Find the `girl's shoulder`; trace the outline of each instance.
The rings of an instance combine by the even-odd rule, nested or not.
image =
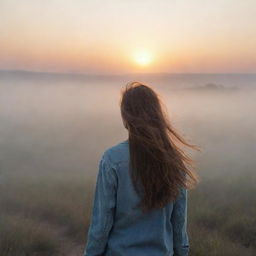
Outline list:
[[[129,146],[128,140],[124,140],[108,148],[104,151],[103,156],[108,159],[111,163],[113,166],[117,165],[122,162],[130,160],[129,159]]]

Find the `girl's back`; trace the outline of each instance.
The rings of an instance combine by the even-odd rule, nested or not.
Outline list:
[[[95,199],[93,209],[92,224],[89,228],[87,246],[84,256],[94,256],[98,255],[111,256],[157,256],[188,255],[189,247],[189,243],[186,229],[187,215],[187,189],[182,189],[178,198],[174,203],[170,202],[167,206],[161,209],[156,209],[147,214],[142,213],[141,209],[136,206],[142,200],[133,187],[132,181],[129,174],[129,141],[126,140],[106,150],[101,159],[95,194]]]
[[[197,146],[188,143],[175,131],[162,108],[160,99],[153,89],[138,82],[128,84],[122,95],[121,102],[121,114],[124,126],[128,131],[128,139],[108,148],[102,155],[99,166],[90,226],[84,256],[187,256],[189,251],[189,241],[187,233],[187,189],[197,183],[197,178],[189,166],[192,161],[177,144],[180,143],[197,150]]]

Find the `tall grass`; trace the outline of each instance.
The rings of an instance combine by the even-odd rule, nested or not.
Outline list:
[[[20,86],[13,86],[0,89],[5,92],[6,97],[0,99],[13,107],[0,109],[0,208],[0,256],[73,255],[72,250],[76,247],[82,250],[85,244],[92,207],[92,202],[100,154],[108,146],[122,140],[126,135],[121,123],[116,101],[111,95],[119,91],[115,89],[107,87],[105,92],[100,90],[94,92],[89,85],[85,88],[78,84],[76,88],[72,85],[55,87],[51,84],[38,87],[30,85],[26,87],[25,83]],[[203,146],[203,154],[198,160],[200,164],[199,171],[201,182],[197,188],[189,192],[188,223],[191,248],[191,256],[256,256],[256,191],[255,152],[256,139],[254,129],[256,122],[253,111],[256,107],[255,92],[215,92],[180,92],[176,91],[169,95],[170,91],[166,86],[165,91],[170,97],[169,108],[182,116],[178,125],[194,138],[191,140]],[[101,98],[97,108],[92,111],[91,107],[97,97]]]

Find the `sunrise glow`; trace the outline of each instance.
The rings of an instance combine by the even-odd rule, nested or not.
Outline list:
[[[146,1],[124,1],[110,0],[105,2],[92,0],[82,1],[70,1],[54,0],[50,1],[16,0],[0,0],[1,29],[0,48],[0,70],[25,70],[54,72],[103,73],[119,74],[130,72],[160,72],[183,73],[227,73],[256,72],[256,53],[255,49],[256,39],[256,24],[255,20],[256,6],[256,0],[237,1],[209,0],[188,1],[160,1],[156,0]]]
[[[143,50],[145,51],[139,51],[134,54],[134,61],[140,66],[147,66],[152,63],[152,54],[151,54],[147,51]]]

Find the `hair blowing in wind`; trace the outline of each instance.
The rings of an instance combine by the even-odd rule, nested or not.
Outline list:
[[[139,205],[145,212],[155,208],[162,208],[171,201],[174,201],[177,197],[181,187],[189,189],[195,186],[199,182],[198,177],[193,170],[193,161],[181,148],[182,144],[196,150],[200,151],[199,147],[188,143],[185,140],[172,126],[168,118],[167,112],[164,108],[165,106],[160,99],[160,97],[150,86],[137,82],[129,82],[121,92],[121,98],[120,102],[121,114],[124,124],[128,131],[129,146],[130,152],[130,170],[133,183],[137,193],[142,194],[142,199]]]

